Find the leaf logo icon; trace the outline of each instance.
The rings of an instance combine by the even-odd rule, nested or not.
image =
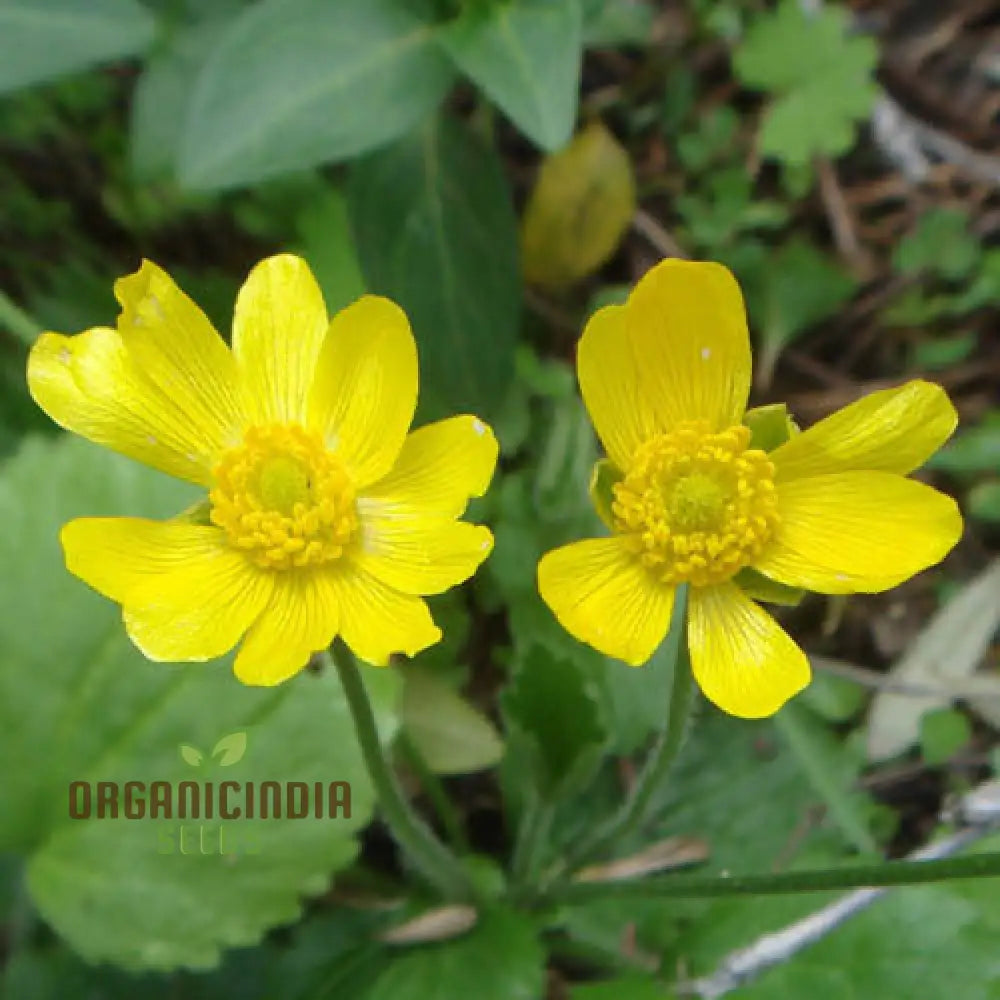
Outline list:
[[[235,765],[244,756],[247,746],[247,734],[244,730],[230,734],[220,739],[212,750],[211,755],[222,767]]]
[[[179,744],[179,751],[182,758],[186,763],[193,767],[200,767],[206,758],[203,752],[194,746],[189,744]]]

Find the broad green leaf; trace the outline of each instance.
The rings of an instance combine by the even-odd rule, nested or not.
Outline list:
[[[247,733],[243,731],[238,731],[225,736],[216,743],[211,752],[212,758],[221,766],[227,767],[238,763],[246,753],[247,745]]]
[[[945,370],[966,361],[974,352],[978,343],[978,336],[970,331],[952,335],[922,340],[912,346],[912,366],[919,369],[938,370]]]
[[[334,188],[326,188],[309,201],[300,211],[296,220],[298,242],[295,249],[308,261],[322,290],[327,307],[331,315],[347,306],[365,293],[365,287],[348,218],[346,202],[340,191]]]
[[[1000,481],[996,479],[977,484],[969,493],[968,498],[969,514],[981,520],[996,523],[1000,522]]]
[[[544,995],[544,954],[528,917],[509,911],[499,910],[484,913],[476,927],[468,934],[452,941],[411,949],[397,957],[379,977],[364,1000],[455,1000],[468,997],[477,1000],[536,1000]]]
[[[156,23],[140,3],[130,0],[1,0],[0,5],[0,93],[44,81],[84,69],[94,64],[141,54],[153,39]]]
[[[503,754],[503,742],[493,723],[483,714],[433,673],[412,665],[403,670],[402,726],[432,771],[439,774],[462,774],[486,769],[498,762]]]
[[[230,188],[325,162],[343,160],[383,145],[410,129],[439,105],[452,76],[436,39],[434,27],[411,11],[411,6],[387,0],[264,0],[249,7],[234,21],[209,58],[198,81],[182,136],[179,167],[181,182],[190,189]]]
[[[461,15],[443,31],[442,42],[458,67],[476,82],[528,137],[546,150],[557,150],[569,140],[576,118],[582,47],[582,20],[578,0],[503,0],[499,3],[466,5]]]
[[[794,165],[807,165],[815,154],[838,156],[853,147],[856,123],[868,117],[878,93],[872,77],[879,54],[874,39],[848,35],[849,12],[837,5],[827,5],[814,12],[807,12],[797,0],[783,0],[777,10],[762,14],[754,21],[734,56],[734,67],[739,78],[747,85],[777,95],[766,115],[760,136],[760,152]]]
[[[137,84],[132,98],[130,118],[129,151],[133,172],[140,179],[172,175],[177,161],[185,119],[197,79],[205,63],[230,25],[230,17],[216,17],[199,21],[176,32],[163,47],[154,52]]]
[[[503,713],[510,736],[511,759],[507,766],[520,785],[526,780],[525,765],[531,769],[534,783],[544,798],[549,799],[573,793],[585,787],[602,760],[608,740],[593,682],[567,660],[554,657],[543,646],[536,646],[518,661],[514,681],[502,696]]]
[[[502,165],[495,152],[483,146],[466,128],[449,119],[439,119],[387,149],[358,162],[353,169],[347,198],[368,289],[395,299],[409,313],[420,351],[422,391],[429,389],[440,409],[449,412],[467,410],[488,417],[502,404],[511,380],[521,307],[521,289],[518,271],[516,221]]]
[[[626,151],[602,124],[595,122],[580,132],[567,147],[547,158],[543,163],[525,209],[521,226],[524,272],[528,281],[542,286],[558,288],[582,279],[603,265],[616,250],[629,225],[636,208],[636,192],[631,162]]]
[[[221,949],[256,942],[268,928],[297,918],[301,896],[324,891],[331,873],[351,862],[357,851],[354,835],[371,815],[372,797],[343,695],[334,676],[306,673],[275,689],[247,688],[233,679],[228,662],[177,666],[149,662],[135,650],[123,631],[119,610],[65,571],[58,541],[60,526],[73,516],[102,514],[163,516],[189,505],[193,490],[84,442],[66,438],[55,442],[31,441],[4,467],[0,481],[0,565],[0,756],[6,764],[0,803],[0,844],[26,856],[30,896],[43,917],[88,961],[111,961],[129,968],[211,967]],[[211,748],[226,734],[248,733],[247,755],[224,772],[234,781],[351,782],[351,818],[226,820],[227,855],[220,855],[219,822],[189,822],[184,842],[177,820],[68,818],[68,782],[201,780],[179,754],[180,744]],[[398,678],[392,671],[366,674],[386,737],[390,736]]]
[[[667,1000],[672,995],[665,992],[664,985],[651,978],[634,975],[623,978],[586,984],[573,987],[570,992],[570,1000]]]
[[[841,1000],[876,998],[880,1000],[910,1000],[915,997],[946,997],[950,1000],[983,1000],[1000,996],[1000,963],[996,958],[995,929],[983,926],[985,912],[991,912],[996,923],[995,888],[991,900],[978,904],[965,896],[963,885],[898,888],[789,961],[765,973],[757,982],[739,989],[739,996],[748,1000],[781,1000],[812,996]]]

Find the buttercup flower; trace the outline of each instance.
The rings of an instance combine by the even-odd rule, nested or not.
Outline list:
[[[422,596],[441,592],[471,576],[492,548],[488,529],[459,521],[470,497],[484,493],[497,461],[497,444],[490,429],[474,416],[457,416],[408,433],[417,398],[417,352],[405,313],[385,297],[365,296],[330,319],[318,287],[304,260],[285,255],[266,259],[251,272],[236,301],[231,351],[197,307],[158,266],[148,262],[114,286],[122,311],[115,329],[99,327],[73,337],[44,333],[31,352],[27,376],[34,399],[60,426],[207,490],[205,502],[167,523],[137,518],[85,518],[66,524],[61,536],[69,570],[121,606],[128,634],[148,658],[167,661],[203,660],[221,655],[241,641],[234,672],[246,684],[274,685],[294,674],[339,634],[360,658],[381,666],[397,650],[412,655],[441,638]]]
[[[885,591],[941,560],[960,538],[962,521],[954,500],[905,476],[919,466],[951,435],[958,418],[942,388],[922,381],[870,394],[767,452],[756,445],[743,421],[751,379],[750,347],[742,296],[731,273],[719,264],[665,260],[646,274],[623,306],[608,306],[592,316],[578,346],[578,372],[583,398],[612,466],[601,471],[613,484],[604,515],[612,536],[576,542],[546,554],[537,568],[540,593],[567,631],[606,654],[637,666],[648,660],[668,630],[677,585],[689,584],[688,643],[694,676],[706,696],[726,712],[748,718],[769,716],[810,681],[807,657],[770,616],[750,599],[756,581],[832,594]]]

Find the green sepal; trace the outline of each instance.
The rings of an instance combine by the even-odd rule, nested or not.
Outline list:
[[[204,526],[212,524],[210,516],[212,508],[211,501],[206,497],[179,513],[174,519],[181,522]]]
[[[734,576],[734,582],[749,596],[756,600],[784,606],[795,606],[799,605],[805,593],[804,589],[791,587],[771,580],[751,567],[745,567]]]
[[[801,431],[789,413],[785,403],[776,403],[750,409],[744,415],[743,424],[751,430],[750,447],[768,452],[772,451]]]
[[[610,529],[614,530],[614,522],[612,507],[614,500],[613,487],[624,478],[624,474],[607,458],[597,461],[593,468],[590,480],[589,489],[590,498],[596,511],[603,522]]]

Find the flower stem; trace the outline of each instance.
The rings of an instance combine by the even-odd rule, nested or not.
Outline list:
[[[409,804],[385,755],[378,734],[373,713],[359,669],[353,657],[344,649],[335,656],[331,651],[327,655],[335,666],[347,700],[366,767],[374,788],[383,817],[400,848],[421,876],[446,898],[466,900],[472,896],[471,882],[459,861],[439,840]]]
[[[591,836],[582,838],[566,855],[556,870],[549,873],[545,880],[546,885],[636,832],[649,818],[650,807],[657,793],[661,791],[665,780],[679,753],[687,732],[694,690],[686,639],[687,587],[682,586],[677,589],[670,631],[664,643],[673,651],[673,676],[667,723],[625,803],[607,822],[597,827]]]

